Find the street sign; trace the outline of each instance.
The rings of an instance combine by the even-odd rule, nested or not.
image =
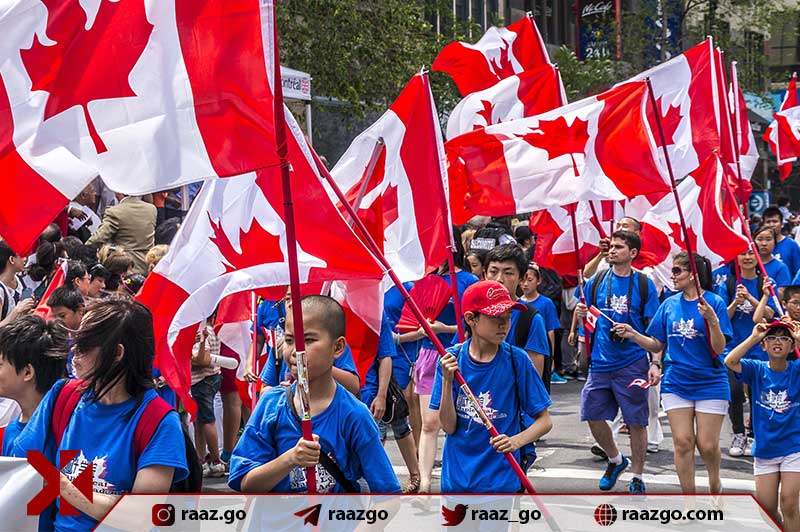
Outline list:
[[[753,191],[751,194],[748,207],[751,214],[758,214],[760,215],[769,204],[770,198],[769,191]]]

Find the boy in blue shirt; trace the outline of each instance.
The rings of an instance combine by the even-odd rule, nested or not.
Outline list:
[[[503,284],[491,281],[479,281],[466,290],[462,302],[462,309],[470,335],[468,341],[450,348],[437,369],[430,408],[439,411],[440,422],[447,435],[443,451],[441,485],[441,493],[516,493],[521,483],[501,454],[511,452],[518,461],[520,449],[538,439],[551,430],[552,424],[548,411],[551,401],[538,374],[524,351],[505,342],[512,309],[524,309],[524,303],[514,302]],[[487,437],[485,427],[469,399],[454,380],[454,371],[459,370],[500,434],[483,444],[479,441]],[[534,420],[526,429],[522,422],[523,412]]]
[[[756,324],[748,338],[729,353],[725,359],[726,366],[735,373],[736,377],[751,387],[753,402],[753,429],[756,437],[753,445],[754,473],[756,480],[756,497],[765,509],[787,530],[800,530],[800,509],[798,503],[800,492],[800,367],[796,361],[787,361],[788,355],[800,341],[800,324],[788,320]],[[760,343],[768,357],[768,361],[744,358],[750,350]]]
[[[539,293],[538,288],[541,281],[541,274],[539,266],[532,262],[528,264],[528,268],[519,285],[522,294],[521,301],[536,309],[543,319],[550,347],[550,358],[552,361],[556,344],[556,333],[560,328],[560,322],[558,312],[554,303],[550,298]],[[567,382],[567,379],[558,374],[553,367],[550,377],[550,382],[556,384],[563,384]]]
[[[390,462],[381,445],[378,429],[368,408],[333,379],[332,370],[334,360],[343,354],[345,343],[345,316],[342,307],[331,297],[313,295],[302,298],[303,323],[308,371],[310,408],[314,433],[313,441],[302,440],[301,425],[296,413],[302,411],[296,382],[289,388],[279,387],[271,388],[264,393],[249,420],[231,458],[229,484],[232,489],[244,492],[265,492],[294,493],[306,491],[305,467],[315,467],[318,493],[340,493],[348,491],[320,461],[321,452],[351,485],[363,478],[372,493],[400,493],[400,488]],[[286,319],[285,352],[293,375],[297,375],[293,321],[290,310]]]

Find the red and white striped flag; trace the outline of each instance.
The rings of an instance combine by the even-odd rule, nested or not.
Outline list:
[[[587,332],[591,334],[595,332],[598,319],[602,316],[601,312],[595,305],[589,306],[584,325]]]
[[[792,165],[800,155],[800,150],[795,149],[791,140],[792,136],[791,127],[787,122],[787,117],[781,113],[800,105],[797,89],[797,74],[793,73],[779,112],[773,115],[775,119],[770,124],[764,134],[763,138],[777,159],[780,178],[784,181],[792,171]]]

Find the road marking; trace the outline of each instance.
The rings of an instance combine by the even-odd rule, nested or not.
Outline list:
[[[604,472],[600,469],[592,470],[573,468],[548,468],[540,469],[536,468],[529,471],[529,477],[569,479],[599,480]],[[755,491],[755,480],[722,478],[723,490],[727,489],[739,491]],[[645,473],[643,479],[646,485],[654,484],[661,485],[680,485],[677,475],[667,474],[660,474],[656,475]],[[696,487],[708,487],[708,477],[696,476]],[[619,477],[625,481],[629,481],[633,478],[631,473],[624,473]]]

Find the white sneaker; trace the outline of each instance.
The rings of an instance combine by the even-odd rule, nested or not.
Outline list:
[[[747,442],[746,446],[744,450],[744,455],[747,456],[753,456],[752,451],[753,442],[753,438],[747,438]]]
[[[202,465],[202,476],[204,477],[208,477],[210,472],[209,464],[208,462],[204,462]]]
[[[731,444],[729,448],[728,454],[732,457],[739,457],[743,455],[745,451],[747,444],[747,438],[744,434],[738,433],[733,435],[734,436]]]
[[[211,477],[221,477],[225,475],[225,466],[221,461],[216,463],[211,463],[208,468],[209,469],[208,476]]]

